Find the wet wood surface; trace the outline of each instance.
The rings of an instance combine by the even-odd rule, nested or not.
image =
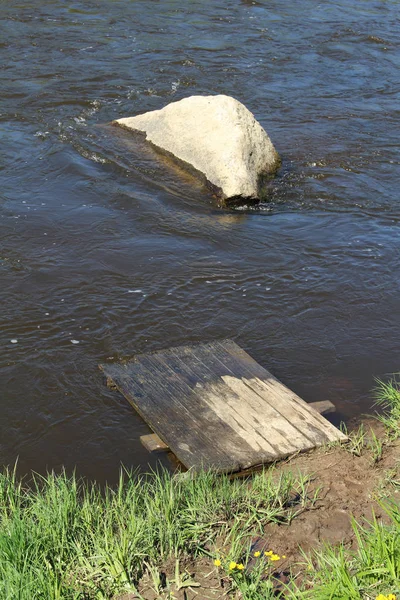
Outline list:
[[[221,472],[234,472],[277,460],[299,451],[307,450],[327,443],[346,439],[344,435],[308,404],[278,380],[230,339],[204,344],[185,346],[137,356],[129,362],[103,364],[100,367],[106,376],[127,399],[158,436],[161,444],[171,449],[182,464],[191,469],[212,468]]]

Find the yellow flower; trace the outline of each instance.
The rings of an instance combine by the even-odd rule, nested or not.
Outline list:
[[[282,555],[282,559],[286,559],[286,555]]]
[[[386,596],[382,594],[379,594],[376,598],[376,600],[388,600]]]
[[[241,563],[240,563],[236,565],[237,569],[239,570],[243,570],[245,568],[243,564]]]
[[[261,553],[260,551],[256,551],[255,553],[254,551],[254,557],[259,557]]]
[[[220,567],[221,566],[221,562],[220,559],[215,559],[214,561],[214,565],[217,567]]]
[[[229,564],[229,570],[233,570],[235,569],[237,565],[236,566],[236,562],[232,561]]]
[[[280,556],[276,554],[272,554],[270,557],[271,562],[272,561],[276,561],[280,560]]]
[[[396,600],[396,595],[394,594],[390,594],[387,596],[387,600]]]
[[[265,556],[269,556],[273,555],[273,551],[271,550],[267,551],[264,552]]]

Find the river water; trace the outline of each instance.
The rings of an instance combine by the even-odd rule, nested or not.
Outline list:
[[[58,470],[62,465],[92,479],[114,481],[120,465],[146,468],[157,463],[137,441],[148,429],[122,397],[104,387],[98,363],[187,342],[232,338],[307,401],[330,399],[338,406],[340,418],[350,420],[369,410],[375,377],[399,370],[399,138],[400,32],[397,0],[337,0],[331,3],[266,1],[144,0],[65,2],[60,1],[1,2],[0,125],[0,216],[1,388],[0,463],[13,464],[18,456],[20,472]],[[111,120],[158,108],[192,94],[230,94],[244,103],[267,130],[284,162],[270,189],[270,202],[252,210],[230,211],[219,208],[206,189],[188,176],[171,169],[128,132],[107,125]]]

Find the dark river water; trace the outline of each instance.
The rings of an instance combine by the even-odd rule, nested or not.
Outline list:
[[[104,386],[98,363],[183,343],[231,337],[307,401],[330,399],[338,406],[339,417],[349,421],[371,409],[374,378],[399,370],[400,303],[399,242],[400,22],[398,1],[376,0],[297,1],[122,0],[5,2],[0,3],[1,28],[0,95],[0,216],[1,388],[0,463],[13,464],[18,456],[20,472],[58,470],[62,465],[92,479],[115,481],[121,462],[129,467],[155,465],[157,460],[143,449],[137,438],[149,430],[124,399]],[[283,165],[270,190],[270,202],[254,210],[224,211],[199,183],[171,169],[128,132],[107,125],[111,120],[157,108],[191,94],[230,94],[244,103],[264,126],[282,157]]]

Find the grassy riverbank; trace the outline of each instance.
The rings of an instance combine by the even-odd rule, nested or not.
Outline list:
[[[36,478],[34,490],[25,489],[11,473],[5,473],[0,480],[1,527],[0,532],[0,574],[2,598],[109,598],[123,590],[134,590],[145,571],[154,574],[154,583],[158,585],[157,567],[169,558],[209,556],[211,567],[218,546],[218,556],[245,560],[243,553],[249,536],[270,522],[290,523],[298,511],[309,504],[307,478],[289,473],[278,475],[273,471],[256,475],[249,484],[204,472],[195,478],[173,478],[165,472],[145,478],[122,477],[117,489],[101,492],[98,488],[81,484],[74,478],[50,475],[44,479]]]
[[[332,599],[368,599],[395,594],[400,598],[400,511],[397,496],[400,480],[398,469],[398,423],[400,415],[400,393],[396,382],[379,388],[380,400],[387,404],[382,428],[371,434],[365,428],[353,434],[347,448],[327,448],[298,457],[242,480],[202,473],[195,477],[171,477],[166,471],[140,478],[124,474],[117,489],[102,490],[64,475],[39,477],[29,487],[18,481],[14,472],[4,472],[0,477],[0,600],[144,598],[220,598],[227,596],[249,600],[265,600],[283,593],[287,598]],[[340,522],[350,510],[360,522]]]

